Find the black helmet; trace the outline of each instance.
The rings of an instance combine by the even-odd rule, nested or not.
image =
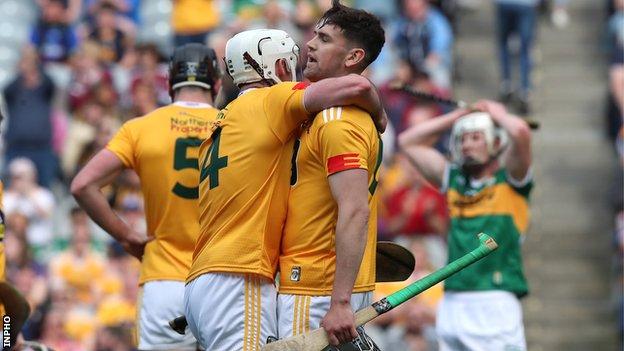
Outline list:
[[[216,55],[214,50],[202,44],[196,43],[191,43],[180,46],[175,49],[170,61],[169,68],[169,94],[173,100],[173,91],[184,86],[197,86],[202,88],[212,90],[213,96],[217,94],[213,86],[220,77],[220,72]]]

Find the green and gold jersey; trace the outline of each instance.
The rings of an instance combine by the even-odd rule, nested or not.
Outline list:
[[[447,199],[451,221],[448,238],[449,262],[461,257],[479,245],[477,234],[483,232],[491,236],[499,245],[498,249],[488,256],[448,278],[445,283],[445,290],[457,291],[506,290],[521,296],[526,295],[528,291],[527,283],[524,274],[520,246],[523,234],[527,229],[529,222],[529,211],[528,200],[533,184],[531,177],[522,182],[511,181],[505,169],[498,170],[492,178],[477,182],[472,180],[458,167],[452,165],[447,167],[445,183]]]

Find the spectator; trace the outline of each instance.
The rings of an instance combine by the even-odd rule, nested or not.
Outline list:
[[[119,97],[111,81],[104,80],[95,85],[93,91],[93,96],[94,102],[99,104],[103,108],[106,119],[118,123],[121,121],[122,117],[121,109],[119,105]]]
[[[303,46],[303,38],[302,34],[296,25],[290,19],[286,10],[278,0],[267,0],[262,7],[262,16],[251,23],[248,27],[250,29],[269,28],[274,29],[278,29],[286,31],[300,47]]]
[[[16,288],[23,293],[29,304],[31,309],[30,317],[27,321],[22,330],[23,336],[27,339],[38,339],[40,336],[40,332],[43,315],[47,307],[46,302],[48,298],[48,291],[45,267],[34,261],[32,249],[28,243],[27,238],[26,231],[29,225],[27,217],[17,211],[7,218],[5,240],[6,266],[7,280],[15,283]]]
[[[171,101],[169,94],[167,67],[163,64],[157,47],[153,44],[142,44],[137,47],[138,61],[133,76],[130,88],[133,98],[133,102],[136,106],[134,99],[138,86],[141,85],[145,88],[149,88],[151,93],[155,95],[157,105],[162,106],[169,104]],[[153,111],[157,106],[154,106],[154,108],[146,110],[140,115]],[[140,104],[146,104],[145,99]],[[144,91],[141,93],[147,93]]]
[[[393,189],[386,189],[382,197],[386,211],[386,232],[392,237],[401,236],[428,235],[433,234],[440,235],[446,233],[448,225],[447,209],[444,197],[423,178],[418,172],[413,170],[409,165],[406,158],[401,155],[397,155],[395,164],[397,175]]]
[[[132,336],[128,327],[123,325],[116,326],[101,328],[97,333],[95,345],[95,351],[131,351],[135,349],[132,346]]]
[[[135,85],[133,86],[132,93],[132,105],[126,119],[131,119],[137,117],[145,115],[159,107],[157,99],[157,93],[153,85],[151,85],[145,82],[140,81]]]
[[[41,0],[42,16],[31,33],[31,42],[37,49],[41,56],[43,62],[57,62],[62,63],[66,62],[77,46],[77,38],[74,30],[67,22],[67,0]]]
[[[100,6],[104,3],[115,8],[117,13],[116,17],[117,27],[126,33],[135,33],[137,25],[139,24],[139,10],[140,0],[78,0],[80,1],[84,1],[84,11],[85,9],[84,17],[88,23],[93,23]]]
[[[220,15],[214,0],[174,0],[173,4],[172,19],[172,25],[174,33],[174,45],[177,47],[189,43],[200,43],[205,44],[208,36],[219,24],[220,20]]]
[[[61,159],[62,163],[62,168],[66,178],[70,178],[74,176],[81,157],[85,153],[85,149],[95,140],[98,128],[102,120],[106,118],[104,108],[99,104],[92,100],[86,100],[82,105],[70,122],[68,131],[68,135]]]
[[[47,313],[44,319],[42,334],[41,339],[44,344],[56,350],[71,351],[79,351],[83,350],[80,344],[69,336],[66,329],[67,311],[57,307],[55,307]]]
[[[83,210],[77,208],[72,211],[72,231],[73,235],[70,246],[68,249],[56,255],[50,262],[50,277],[52,285],[55,289],[69,291],[71,300],[76,301],[82,304],[93,304],[95,287],[98,282],[104,275],[105,267],[105,263],[102,256],[91,248],[91,232],[87,221],[83,219],[85,215]]]
[[[40,262],[45,260],[51,253],[45,250],[52,241],[53,237],[52,215],[55,204],[55,200],[52,193],[47,189],[37,185],[36,179],[37,175],[34,164],[29,160],[25,158],[16,158],[8,164],[10,180],[9,185],[4,195],[3,206],[8,218],[15,213],[20,213],[27,217],[29,225],[26,232],[28,243],[33,247],[35,254],[35,258]]]
[[[72,76],[70,84],[68,88],[69,106],[71,112],[74,112],[82,107],[85,102],[93,97],[96,86],[102,82],[112,82],[111,74],[99,61],[99,46],[95,41],[89,40],[83,43],[72,60]]]
[[[453,35],[449,22],[437,9],[430,7],[427,0],[404,0],[400,3],[403,11],[403,17],[398,23],[397,33],[394,42],[400,53],[401,58],[410,63],[415,70],[427,73],[438,87],[449,89],[451,76]]]
[[[530,94],[532,89],[531,80],[530,81],[532,65],[531,52],[536,24],[538,0],[496,0],[497,22],[499,53],[501,67],[500,100],[505,103],[511,102],[515,94],[515,90],[512,81],[512,72],[509,41],[513,34],[520,36],[520,88],[517,95],[518,103],[518,112],[522,115],[526,115],[531,112],[530,101]]]
[[[57,174],[57,160],[52,148],[52,103],[55,87],[50,78],[42,71],[36,51],[29,47],[25,47],[22,57],[19,63],[19,71],[17,76],[6,88],[4,92],[8,113],[8,126],[5,140],[6,144],[6,162],[10,163],[15,157],[27,157],[35,163],[39,177],[38,182],[45,187],[49,187]]]
[[[99,58],[100,62],[108,66],[118,62],[123,58],[126,52],[132,45],[132,38],[118,28],[117,21],[117,8],[112,4],[106,1],[102,1],[99,5],[95,14],[95,25],[88,37],[99,45]]]

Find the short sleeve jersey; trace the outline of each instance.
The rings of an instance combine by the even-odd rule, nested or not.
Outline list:
[[[284,82],[271,87],[247,90],[222,110],[216,123],[212,136],[203,143],[200,149],[200,186],[199,190],[200,232],[193,257],[193,263],[187,281],[191,281],[200,275],[211,272],[220,272],[242,274],[254,274],[273,279],[276,271],[282,229],[286,214],[289,187],[290,165],[294,133],[308,116],[304,106],[304,83]]]
[[[280,260],[280,293],[310,295],[331,295],[335,272],[335,240],[338,209],[331,192],[327,177],[339,172],[352,169],[363,169],[368,171],[368,200],[370,212],[366,247],[353,292],[373,291],[375,284],[375,272],[377,212],[377,174],[381,163],[382,145],[379,135],[370,116],[364,111],[352,106],[329,108],[318,114],[308,130],[303,130],[295,148],[288,212],[282,240]]]
[[[528,200],[533,184],[530,176],[522,183],[512,181],[504,168],[497,171],[493,177],[481,182],[474,182],[459,167],[448,165],[446,172],[446,194],[451,220],[448,238],[449,262],[461,257],[479,245],[477,234],[483,232],[491,236],[498,243],[498,249],[488,256],[445,280],[445,290],[461,291],[490,290],[504,290],[512,292],[519,296],[525,295],[528,291],[527,283],[524,275],[520,244],[522,234],[526,232],[529,224],[529,209]]]
[[[198,152],[201,142],[207,137],[210,125],[216,118],[218,110],[205,104],[184,103],[180,102],[160,108],[145,116],[127,121],[108,144],[107,148],[120,158],[125,166],[134,170],[140,176],[142,193],[144,197],[147,232],[156,237],[146,247],[142,262],[140,284],[152,280],[173,280],[184,281],[189,270],[195,242],[199,231],[197,202],[199,178],[198,163]]]

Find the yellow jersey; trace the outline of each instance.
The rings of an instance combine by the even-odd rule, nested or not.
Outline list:
[[[293,137],[300,124],[309,117],[304,106],[305,83],[285,82],[271,87],[247,90],[220,112],[213,135],[200,146],[200,186],[199,190],[200,232],[193,256],[193,261],[187,282],[208,272],[220,272],[242,274],[254,274],[273,279],[276,272],[282,228],[286,216]]]
[[[377,197],[376,192],[378,172],[381,163],[382,145],[379,135],[369,114],[353,106],[328,108],[317,115],[308,130],[303,130],[293,155],[295,162],[291,179],[291,190],[288,203],[288,214],[283,233],[279,263],[280,271],[279,293],[324,296],[331,295],[334,281],[336,252],[335,251],[335,232],[338,210],[330,189],[327,177],[335,173],[350,169],[368,169],[369,189],[368,201],[370,212],[366,247],[353,292],[362,292],[375,290],[375,266],[377,230]]]
[[[140,284],[153,280],[171,280],[184,281],[187,276],[197,235],[199,231],[197,202],[199,177],[198,164],[198,152],[201,142],[207,137],[211,122],[215,120],[219,111],[207,104],[177,102],[168,106],[160,108],[145,116],[126,122],[106,147],[119,157],[126,167],[133,169],[141,179],[141,189],[143,193],[148,234],[152,235],[156,238],[146,245],[141,267]]]

